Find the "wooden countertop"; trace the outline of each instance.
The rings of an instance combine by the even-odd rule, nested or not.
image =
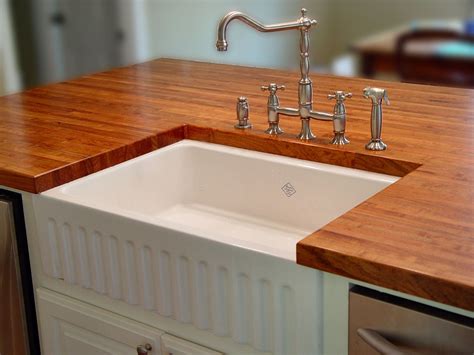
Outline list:
[[[404,176],[399,181],[299,242],[297,249],[297,260],[300,264],[474,311],[474,151],[473,147],[474,91],[468,90],[370,81],[366,79],[351,79],[313,74],[315,108],[331,112],[334,103],[324,98],[329,91],[339,89],[351,91],[356,95],[347,102],[348,117],[347,132],[352,144],[340,148],[328,144],[332,130],[331,122],[311,122],[318,139],[308,143],[293,138],[299,131],[299,119],[283,117],[281,124],[286,133],[278,137],[271,137],[263,133],[266,123],[266,94],[260,91],[259,86],[272,81],[288,85],[280,97],[283,105],[296,106],[298,74],[273,70],[162,59],[155,61],[87,76],[0,98],[0,185],[37,193],[185,138],[212,142],[378,172]],[[361,96],[362,88],[369,85],[388,88],[392,106],[385,108],[383,137],[390,148],[384,152],[369,152],[363,148],[369,137],[370,103]],[[246,95],[250,101],[252,130],[234,130],[236,97]]]

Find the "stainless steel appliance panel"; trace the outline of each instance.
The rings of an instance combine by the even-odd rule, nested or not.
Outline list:
[[[366,355],[389,354],[393,355],[410,354],[430,354],[449,355],[474,354],[474,319],[445,311],[361,287],[357,286],[351,289],[349,299],[349,355]]]

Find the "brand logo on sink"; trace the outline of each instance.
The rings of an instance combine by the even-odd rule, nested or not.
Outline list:
[[[293,187],[289,182],[284,185],[283,185],[281,189],[285,194],[288,197],[290,197],[296,193],[296,191],[294,187]]]

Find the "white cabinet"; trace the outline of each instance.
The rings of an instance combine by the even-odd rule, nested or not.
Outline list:
[[[148,355],[161,355],[161,342],[160,338],[164,333],[159,330],[100,309],[40,288],[37,292],[37,299],[40,322],[40,330],[43,355],[102,355],[106,354],[115,355],[128,355],[137,354],[137,346],[141,345],[150,344],[152,348]]]
[[[161,339],[162,341],[162,349],[163,355],[223,355],[223,353],[215,351],[180,338],[168,334],[164,334]]]
[[[37,289],[37,301],[40,323],[40,331],[43,355],[131,355],[135,354],[160,355],[217,355],[221,353],[166,333],[156,328],[151,327],[97,307],[87,304],[45,289]],[[136,349],[142,345],[141,352]],[[145,350],[149,345],[151,349]]]

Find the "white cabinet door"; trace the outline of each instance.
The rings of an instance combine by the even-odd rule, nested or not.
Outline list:
[[[180,338],[168,334],[164,334],[161,339],[162,343],[162,351],[163,355],[223,355],[223,353],[219,352],[213,350],[196,344]]]
[[[37,300],[40,323],[40,328],[42,348],[42,353],[46,355],[132,355],[137,354],[137,346],[150,344],[152,349],[148,351],[148,355],[161,355],[161,345],[160,338],[164,333],[156,329],[93,306],[85,304],[44,289],[38,289],[37,294]]]

